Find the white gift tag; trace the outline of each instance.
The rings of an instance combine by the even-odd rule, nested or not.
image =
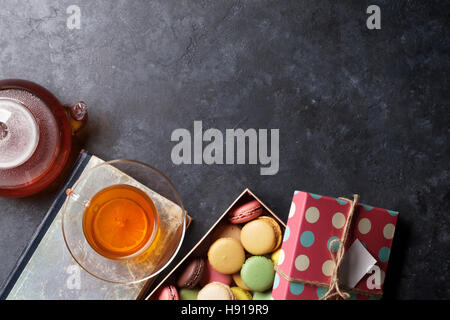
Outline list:
[[[350,247],[345,253],[343,260],[339,269],[339,274],[340,282],[350,288],[354,288],[359,282],[371,269],[375,265],[377,261],[368,251],[357,238]]]

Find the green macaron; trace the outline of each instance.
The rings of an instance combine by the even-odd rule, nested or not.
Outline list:
[[[199,291],[198,289],[192,289],[183,288],[182,290],[181,288],[179,292],[180,300],[197,300],[197,296]]]
[[[255,292],[254,297],[253,295],[253,300],[272,300],[272,291],[270,290],[266,292]]]
[[[246,260],[241,270],[240,274],[243,281],[247,287],[256,292],[264,292],[272,288],[273,283],[275,274],[272,261],[262,256],[252,256]]]

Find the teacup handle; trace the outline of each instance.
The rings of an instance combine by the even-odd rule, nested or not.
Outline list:
[[[65,192],[67,196],[67,198],[69,198],[76,203],[84,207],[85,208],[89,206],[90,202],[89,200],[82,199],[80,195],[74,192],[74,190],[70,188],[67,188]]]

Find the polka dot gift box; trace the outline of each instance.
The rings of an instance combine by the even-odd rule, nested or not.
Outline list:
[[[379,299],[382,294],[383,283],[388,264],[398,213],[394,211],[369,206],[350,199],[328,197],[304,192],[296,191],[293,197],[278,263],[276,267],[277,272],[275,277],[272,294],[274,300],[315,300],[323,298],[336,299]],[[353,288],[343,284],[341,273],[345,260],[351,260],[346,255],[351,255],[355,241],[359,240],[358,246],[372,259],[372,265],[369,272],[364,271]],[[353,265],[347,263],[349,272],[353,272]],[[343,263],[339,263],[339,255]],[[340,249],[341,243],[346,244]],[[336,270],[336,264],[341,266]]]

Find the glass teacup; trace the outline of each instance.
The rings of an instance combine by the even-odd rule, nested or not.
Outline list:
[[[67,190],[67,198],[63,207],[62,229],[65,242],[71,254],[80,266],[95,277],[110,282],[128,284],[146,280],[160,273],[172,260],[180,248],[186,230],[186,215],[180,195],[169,179],[156,169],[146,164],[130,160],[117,160],[104,162],[97,158],[97,163],[83,173],[73,187]]]

